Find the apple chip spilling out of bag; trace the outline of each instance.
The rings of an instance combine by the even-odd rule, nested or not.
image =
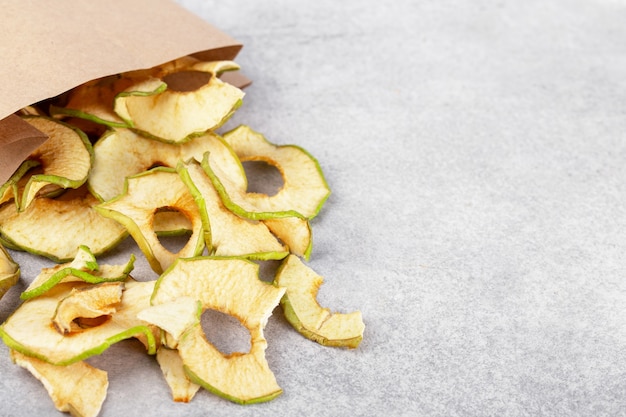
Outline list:
[[[7,182],[0,185],[0,298],[19,280],[20,270],[4,247],[51,259],[58,265],[42,269],[21,294],[22,303],[0,327],[0,335],[10,350],[12,360],[41,380],[58,410],[81,416],[97,416],[105,399],[108,383],[107,374],[83,361],[122,340],[137,338],[160,365],[175,402],[190,402],[200,387],[239,405],[274,400],[282,391],[264,354],[269,342],[262,333],[275,307],[281,306],[289,323],[303,336],[324,346],[356,348],[363,338],[364,326],[361,312],[333,313],[317,303],[317,291],[323,279],[306,265],[312,254],[312,222],[331,193],[318,161],[300,146],[274,144],[245,124],[222,134],[218,131],[242,103],[243,91],[221,79],[222,73],[240,69],[234,61],[203,61],[187,56],[154,68],[114,75],[86,83],[49,102],[36,104],[18,114],[50,138],[26,159]],[[209,308],[235,318],[250,333],[249,351],[224,354],[208,340],[200,320]],[[133,239],[155,275],[139,281],[132,277],[135,255],[122,265],[100,265],[97,260],[127,238]],[[283,183],[275,194],[250,190],[246,163],[259,161],[276,169]],[[259,261],[280,260],[281,264],[273,281],[259,279]],[[176,249],[165,246],[162,237],[185,236],[186,244]]]

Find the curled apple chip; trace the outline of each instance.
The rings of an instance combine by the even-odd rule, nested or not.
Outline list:
[[[209,254],[221,256],[240,256],[255,259],[282,259],[288,254],[287,250],[270,231],[265,224],[249,220],[238,216],[224,206],[220,197],[213,184],[200,165],[194,160],[187,163],[179,163],[177,170],[198,204],[205,231],[206,246],[210,248]]]
[[[124,289],[120,303],[116,307],[114,314],[104,315],[97,320],[87,320],[94,317],[76,318],[81,325],[79,329],[74,328],[68,333],[58,331],[52,321],[60,303],[78,289],[94,288],[94,284],[79,282],[66,282],[58,284],[41,296],[24,301],[0,327],[0,335],[7,346],[25,355],[36,358],[55,365],[66,365],[83,360],[91,356],[100,354],[113,344],[126,339],[136,337],[145,344],[149,354],[156,353],[156,343],[152,326],[137,318],[137,313],[149,306],[150,297],[154,288],[154,282],[138,282],[128,278],[124,283]]]
[[[70,262],[75,256],[77,249],[80,245],[87,245],[96,257],[106,252],[119,244],[122,240],[128,236],[126,229],[115,221],[104,217],[97,213],[94,208],[100,201],[90,194],[85,186],[75,190],[70,190],[56,198],[37,198],[23,212],[18,212],[15,206],[11,204],[0,205],[0,238],[4,241],[9,243],[10,247],[46,257],[58,263]]]
[[[69,413],[73,416],[88,417],[96,417],[100,412],[107,395],[108,383],[108,377],[107,372],[96,368],[82,361],[65,366],[56,366],[35,358],[27,356],[15,351],[10,350],[11,358],[14,363],[27,370],[42,383],[57,410]]]
[[[0,298],[2,298],[7,291],[14,285],[18,282],[20,275],[20,269],[19,265],[15,262],[7,251],[1,243],[0,245]]]
[[[189,259],[179,258],[157,281],[151,300],[152,308],[157,308],[162,304],[176,306],[175,300],[181,298],[198,300],[201,307],[195,312],[188,308],[186,314],[162,314],[142,313],[142,317],[158,327],[181,329],[178,324],[172,325],[170,321],[182,323],[185,330],[176,341],[176,348],[182,360],[184,370],[191,381],[220,396],[236,403],[245,404],[269,401],[282,393],[265,357],[267,342],[263,334],[263,330],[273,310],[286,290],[261,281],[258,276],[259,266],[249,261],[235,258],[198,257]],[[250,332],[250,351],[246,353],[240,352],[224,355],[207,340],[200,322],[201,313],[208,308],[236,317]]]
[[[88,139],[82,131],[50,118],[33,116],[23,118],[30,124],[50,137],[26,159],[38,162],[41,166],[43,173],[30,176],[18,206],[20,210],[26,209],[39,193],[49,189],[66,188],[77,188],[85,183],[91,168],[93,153],[92,147]]]
[[[43,268],[38,276],[33,280],[25,291],[19,297],[24,300],[39,296],[52,288],[57,284],[61,282],[82,281],[93,284],[108,282],[114,282],[123,281],[127,279],[134,266],[135,256],[131,254],[127,263],[120,265],[99,265],[96,261],[95,257],[88,247],[81,245],[78,250],[77,254],[73,261],[64,264],[60,264],[47,268]]]
[[[285,295],[281,301],[285,316],[295,329],[306,337],[323,345],[328,346],[356,348],[362,340],[364,328],[361,312],[357,311],[348,314],[338,313],[332,313],[327,309],[320,306],[316,299],[319,288],[323,282],[323,278],[317,274],[307,266],[295,255],[290,255],[284,260],[275,277],[275,284],[286,289]]]
[[[239,186],[245,187],[245,178],[242,165],[232,150],[219,135],[207,132],[187,142],[180,144],[172,144],[156,141],[142,136],[129,129],[115,129],[109,131],[102,136],[94,146],[94,162],[92,171],[87,182],[92,193],[104,201],[108,200],[122,193],[126,177],[138,174],[156,166],[176,167],[179,160],[185,161],[191,158],[200,161],[205,152],[211,152],[212,160]]]
[[[14,200],[16,205],[16,208],[19,209],[19,196],[21,195],[20,182],[24,177],[31,169],[40,165],[40,162],[35,160],[25,160],[12,175],[7,182],[0,186],[0,204]]]
[[[241,104],[244,94],[242,90],[219,79],[220,71],[239,69],[238,65],[230,60],[223,63],[207,64],[192,66],[186,70],[170,73],[163,77],[165,89],[153,89],[150,93],[144,85],[130,87],[127,91],[116,96],[114,104],[114,112],[131,127],[142,134],[155,139],[173,143],[180,143],[189,140],[195,136],[217,128],[223,124]]]
[[[96,206],[96,210],[103,216],[114,220],[124,226],[135,240],[154,271],[160,274],[178,257],[192,257],[200,254],[205,247],[204,231],[198,208],[193,197],[175,170],[163,167],[159,167],[127,178],[124,193],[113,199]],[[176,254],[169,250],[161,244],[154,229],[155,212],[163,208],[176,210],[186,217],[192,223],[192,233],[187,243]]]
[[[63,334],[69,334],[73,332],[81,331],[84,325],[90,326],[97,322],[104,320],[109,316],[116,312],[116,305],[121,302],[123,287],[123,283],[119,282],[109,282],[97,285],[72,289],[70,293],[58,303],[52,322],[57,331]]]

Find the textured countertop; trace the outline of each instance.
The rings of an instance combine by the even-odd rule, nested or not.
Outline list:
[[[267,404],[238,406],[201,390],[189,404],[174,404],[156,362],[132,342],[123,342],[89,362],[109,372],[109,393],[100,416],[144,415],[191,416],[585,416],[626,415],[626,81],[626,5],[618,0],[440,1],[234,1],[180,0],[181,4],[245,44],[237,60],[253,84],[247,88],[244,103],[225,128],[247,124],[275,143],[301,145],[318,159],[333,193],[313,223],[314,247],[309,265],[326,279],[318,298],[322,305],[336,311],[362,310],[366,328],[363,341],[356,351],[323,347],[296,334],[277,308],[266,329],[267,359],[285,393]],[[41,384],[9,360],[6,346],[0,350],[0,416],[57,415]],[[11,252],[22,266],[23,282],[32,279],[46,262],[21,253]],[[0,303],[3,321],[15,306],[22,286],[10,291]],[[131,240],[102,262],[123,259],[131,252],[141,255]],[[154,279],[145,262],[139,258],[134,274],[139,279]]]

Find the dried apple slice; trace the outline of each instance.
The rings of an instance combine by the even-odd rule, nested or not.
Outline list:
[[[64,334],[68,334],[81,331],[84,325],[91,326],[103,320],[116,312],[116,307],[121,301],[124,284],[120,282],[108,282],[102,284],[78,288],[73,288],[69,294],[58,303],[56,310],[52,319],[52,323],[58,332]]]
[[[17,208],[19,209],[19,196],[21,193],[19,187],[20,180],[33,168],[39,166],[41,162],[34,160],[25,160],[10,178],[7,182],[0,186],[0,205],[9,201],[14,200]]]
[[[120,94],[115,98],[114,110],[126,123],[134,129],[149,137],[167,142],[176,143],[184,142],[209,130],[213,130],[222,125],[241,104],[244,93],[238,88],[222,81],[218,78],[219,72],[225,69],[233,70],[238,68],[237,64],[227,61],[227,63],[216,65],[203,64],[180,73],[169,73],[170,79],[174,75],[181,77],[188,75],[194,76],[203,75],[208,78],[200,87],[182,85],[175,88],[169,87],[164,90],[148,94],[136,94],[136,87],[131,87],[131,91]],[[175,83],[164,78],[169,85]],[[191,84],[196,83],[195,77]],[[138,90],[145,91],[141,86]]]
[[[178,259],[157,281],[151,300],[154,309],[161,304],[175,303],[178,298],[190,298],[199,300],[202,308],[197,310],[195,320],[190,320],[191,309],[186,314],[152,315],[154,325],[170,328],[178,326],[168,322],[182,322],[187,328],[180,337],[176,346],[182,360],[184,369],[191,381],[220,396],[236,403],[245,404],[269,401],[282,393],[265,357],[267,343],[262,331],[285,290],[263,282],[258,278],[259,266],[243,259],[200,257],[188,259]],[[250,352],[224,355],[207,340],[200,323],[201,313],[207,309],[212,309],[236,317],[251,333]]]
[[[86,246],[81,245],[74,260],[71,262],[54,266],[49,268],[42,268],[40,273],[19,297],[24,300],[39,296],[52,288],[57,284],[61,282],[82,281],[94,284],[106,282],[116,282],[126,280],[134,267],[135,256],[131,254],[128,263],[121,265],[98,265],[93,254]]]
[[[0,298],[2,298],[7,291],[14,285],[18,282],[20,275],[20,268],[18,264],[14,261],[10,255],[6,250],[2,244],[0,244]]]
[[[281,302],[286,318],[296,330],[306,337],[323,345],[327,346],[356,348],[362,340],[364,328],[361,312],[357,311],[348,314],[338,313],[332,313],[327,309],[320,306],[316,299],[319,288],[323,284],[323,279],[307,266],[295,255],[290,255],[284,260],[275,277],[275,284],[286,288],[286,292]]]
[[[113,199],[96,206],[96,210],[105,217],[116,220],[126,228],[146,257],[153,270],[160,274],[178,257],[191,257],[199,255],[203,251],[205,244],[203,227],[198,207],[195,202],[193,197],[175,170],[163,167],[159,167],[127,178],[124,193]],[[154,219],[156,211],[163,208],[175,209],[189,219],[192,225],[192,233],[186,245],[176,253],[171,252],[162,245],[154,230]]]
[[[130,87],[138,81],[125,74],[118,74],[90,81],[75,88],[68,93],[67,102],[64,106],[51,105],[49,110],[52,116],[59,118],[66,117],[73,117],[90,121],[110,127],[126,127],[127,125],[113,110],[113,103],[116,95]]]
[[[259,259],[263,260],[284,258],[288,253],[285,247],[281,244],[264,224],[260,222],[255,222],[238,216],[226,208],[223,204],[211,181],[202,168],[195,160],[187,163],[179,163],[177,170],[197,202],[205,232],[206,246],[210,248],[209,254],[221,256],[240,256],[252,259]]]
[[[193,158],[200,161],[204,153],[208,151],[212,153],[212,161],[219,166],[232,181],[239,186],[245,187],[245,177],[241,163],[230,147],[218,135],[208,132],[182,144],[170,144],[149,139],[141,136],[129,129],[115,129],[108,132],[102,136],[94,146],[94,162],[92,171],[88,179],[88,184],[92,192],[103,201],[109,200],[123,192],[125,178],[142,172],[156,166],[164,166],[175,168],[179,160],[186,160]]]
[[[24,301],[0,327],[0,335],[7,346],[25,355],[33,357],[55,365],[66,365],[83,360],[91,356],[100,354],[113,344],[135,336],[145,344],[149,354],[156,353],[156,343],[152,326],[137,318],[138,312],[148,307],[150,298],[154,288],[154,281],[138,282],[130,278],[124,283],[125,287],[121,301],[117,307],[115,313],[94,322],[90,325],[68,334],[58,332],[52,322],[52,318],[57,310],[59,302],[70,295],[74,289],[93,288],[92,284],[80,282],[67,282],[58,284],[41,296]]]
[[[160,78],[169,73],[183,69],[199,62],[198,59],[187,56],[150,69],[125,72],[93,80],[74,88],[67,94],[66,101],[62,106],[56,105],[50,105],[49,112],[56,118],[78,118],[111,127],[128,127],[127,123],[114,112],[113,107],[115,97],[139,82],[151,78]]]
[[[290,251],[297,255],[309,258],[312,250],[312,232],[308,218],[285,205],[281,207],[277,205],[271,208],[279,211],[265,211],[258,209],[255,202],[247,198],[254,196],[268,200],[274,197],[264,194],[246,192],[246,188],[231,181],[229,176],[217,166],[209,162],[209,157],[205,156],[201,165],[220,196],[225,207],[239,216],[253,220],[260,220],[283,242],[288,246]],[[294,198],[299,197],[295,194]]]
[[[184,372],[184,365],[177,350],[171,349],[161,346],[157,351],[156,357],[166,381],[171,391],[174,402],[189,402],[195,395],[199,389],[200,385],[193,383]]]
[[[0,238],[9,243],[10,247],[46,257],[58,263],[64,263],[72,260],[76,254],[77,248],[81,245],[85,245],[90,248],[94,255],[98,256],[118,245],[127,235],[126,229],[115,221],[104,217],[97,213],[94,208],[100,202],[88,192],[85,186],[79,189],[66,191],[61,197],[53,198],[36,198],[29,207],[22,212],[17,212],[15,205],[7,204],[0,207]]]
[[[48,135],[49,138],[26,159],[39,162],[43,170],[43,174],[31,175],[24,189],[19,206],[20,211],[26,209],[38,194],[46,189],[65,188],[77,188],[86,182],[91,167],[93,156],[92,146],[83,132],[53,119],[33,116],[23,119],[39,130]]]
[[[283,217],[300,217],[311,219],[317,215],[330,194],[330,190],[317,160],[302,148],[294,145],[275,145],[266,140],[264,136],[247,126],[240,126],[224,134],[223,138],[232,148],[241,161],[262,161],[275,167],[283,177],[283,187],[274,195],[259,193],[249,193],[224,180],[225,176],[212,165],[206,163],[202,166],[213,171],[212,179],[215,179],[227,206],[236,213],[245,217],[260,219]]]
[[[138,318],[147,322],[157,325],[165,333],[162,337],[164,345],[171,349],[175,349],[179,340],[185,331],[190,327],[195,324],[196,318],[202,307],[193,296],[181,296],[174,299],[158,304],[153,305],[138,313]],[[173,321],[172,317],[177,317]]]
[[[21,367],[26,369],[43,384],[55,406],[57,410],[69,413],[73,416],[88,417],[96,417],[99,413],[106,398],[108,386],[108,376],[106,371],[101,370],[81,361],[65,366],[56,366],[32,357],[27,356],[15,351],[10,351],[12,361]]]
[[[236,62],[228,60],[223,60],[219,61],[202,61],[191,63],[187,67],[189,70],[209,73],[215,76],[219,76],[228,71],[236,71],[240,69],[240,66]],[[168,72],[173,74],[173,71]]]

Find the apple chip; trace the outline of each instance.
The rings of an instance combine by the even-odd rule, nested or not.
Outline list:
[[[84,245],[90,248],[94,255],[99,256],[117,245],[128,235],[126,229],[115,221],[102,216],[93,208],[100,202],[87,191],[86,186],[79,189],[67,191],[58,198],[37,198],[23,212],[18,212],[13,204],[0,205],[0,238],[4,241],[9,243],[10,247],[46,257],[58,263],[68,262],[73,259],[79,246]]]
[[[10,255],[6,250],[2,244],[0,244],[0,298],[2,298],[7,291],[14,285],[18,282],[20,275],[20,268],[18,264],[14,261]]]
[[[154,271],[160,274],[178,257],[192,257],[200,254],[204,248],[204,231],[198,208],[193,197],[175,170],[169,168],[159,167],[127,178],[124,194],[98,205],[95,209],[103,216],[117,221],[124,226],[135,240]],[[162,245],[154,230],[154,222],[155,212],[162,208],[174,209],[188,218],[192,225],[192,233],[186,245],[176,253],[171,252]]]
[[[185,373],[184,369],[184,365],[177,350],[171,349],[161,346],[157,351],[156,357],[166,381],[171,391],[174,402],[190,402],[200,388],[200,385],[193,383]]]
[[[64,106],[51,105],[50,112],[54,117],[61,118],[73,117],[91,121],[100,124],[111,127],[126,127],[127,125],[113,110],[113,104],[115,96],[139,81],[130,74],[117,74],[87,82],[73,89],[68,93],[67,102]]]
[[[181,162],[178,167],[178,172],[198,204],[205,231],[206,244],[210,249],[210,255],[227,256],[240,256],[255,259],[283,259],[288,253],[285,248],[275,237],[263,223],[251,221],[240,217],[228,210],[223,204],[218,193],[202,168],[196,161],[191,161],[185,164]]]
[[[312,234],[309,219],[298,212],[286,206],[281,207],[274,205],[271,209],[279,211],[265,211],[258,209],[253,198],[257,198],[268,201],[276,197],[265,194],[247,192],[245,187],[232,181],[229,176],[209,160],[209,156],[204,156],[201,165],[206,174],[211,180],[225,207],[239,216],[253,220],[260,220],[283,242],[287,245],[292,253],[309,259],[312,248]],[[280,204],[278,200],[273,201]],[[320,205],[324,202],[320,201]]]
[[[361,313],[358,311],[346,314],[338,313],[333,313],[319,305],[316,299],[319,288],[323,282],[323,278],[317,274],[307,266],[295,255],[290,255],[284,260],[275,277],[275,284],[286,288],[286,292],[281,302],[286,318],[298,332],[308,338],[326,346],[356,348],[362,340],[364,328]]]
[[[157,281],[151,300],[152,305],[171,304],[181,297],[197,299],[203,308],[197,310],[195,320],[190,320],[190,310],[184,315],[171,314],[150,315],[155,326],[173,328],[169,321],[180,322],[188,326],[177,341],[176,347],[182,360],[184,369],[191,381],[220,396],[236,403],[245,404],[268,401],[282,393],[265,358],[266,341],[263,330],[274,308],[286,290],[261,281],[258,276],[259,266],[244,259],[199,257],[188,259],[179,258]],[[241,352],[224,355],[207,340],[200,323],[201,313],[207,309],[212,309],[235,317],[249,330],[251,338],[250,352]]]
[[[188,64],[187,68],[192,71],[196,71],[205,72],[219,77],[221,75],[225,72],[230,71],[236,71],[240,69],[240,66],[236,62],[228,60],[223,60],[219,61],[200,61]],[[173,73],[175,71],[169,71],[169,73]]]
[[[161,78],[172,72],[181,70],[199,62],[196,58],[186,56],[149,69],[130,71],[93,80],[80,85],[69,91],[63,105],[51,105],[49,110],[52,116],[66,120],[69,118],[85,120],[110,127],[128,127],[127,123],[114,112],[113,107],[116,96],[140,82],[150,78]]]
[[[152,326],[137,318],[137,313],[149,306],[149,300],[154,288],[154,282],[138,282],[129,278],[125,281],[122,298],[114,314],[101,316],[98,320],[78,320],[82,325],[79,331],[73,331],[69,333],[59,332],[52,322],[60,302],[77,289],[93,288],[93,284],[81,282],[67,282],[58,284],[41,296],[24,301],[0,327],[0,335],[7,346],[25,355],[33,357],[55,365],[66,365],[83,360],[91,356],[100,354],[113,344],[129,338],[136,337],[145,344],[149,354],[156,353],[156,344]]]
[[[60,188],[77,188],[86,182],[92,163],[93,151],[90,142],[82,131],[50,118],[33,116],[23,119],[39,130],[48,135],[48,139],[26,159],[38,162],[43,170],[43,174],[33,175],[28,180],[19,203],[19,209],[23,210],[27,208],[38,194],[46,190]]]
[[[158,327],[165,333],[163,336],[164,343],[168,348],[175,349],[179,340],[185,331],[195,323],[198,312],[202,307],[192,296],[181,296],[163,303],[152,305],[138,313],[138,318],[149,323],[158,324]]]
[[[96,417],[99,413],[106,398],[108,386],[108,376],[106,372],[81,361],[65,366],[56,366],[32,357],[27,356],[11,349],[11,357],[14,363],[26,369],[41,382],[47,391],[57,410],[69,413],[73,416],[88,417]]]
[[[225,181],[225,175],[214,166],[205,161],[203,166],[210,174],[228,207],[241,216],[258,219],[264,219],[282,217],[300,217],[311,219],[317,215],[329,195],[330,191],[317,160],[302,148],[294,145],[275,145],[267,141],[264,136],[246,126],[240,126],[223,135],[224,139],[230,145],[241,161],[263,161],[277,168],[283,177],[283,186],[274,196],[261,193],[249,193],[233,184],[229,181]]]
[[[123,283],[119,282],[110,282],[97,285],[72,289],[70,293],[58,303],[52,322],[57,331],[63,334],[69,334],[73,332],[80,332],[84,325],[89,326],[107,319],[111,315],[116,312],[116,305],[121,302],[123,287]]]
[[[182,144],[170,144],[149,139],[141,136],[129,129],[115,129],[108,132],[101,137],[94,146],[94,162],[92,171],[88,179],[90,190],[99,198],[104,201],[108,200],[122,193],[126,177],[138,174],[156,166],[176,167],[179,160],[186,160],[193,158],[200,161],[205,152],[211,152],[213,162],[219,166],[231,180],[239,186],[245,187],[245,177],[241,163],[230,147],[221,137],[216,134],[208,132]]]
[[[135,256],[131,254],[128,263],[121,265],[100,265],[96,262],[95,257],[86,246],[81,245],[74,260],[68,263],[56,265],[49,268],[42,268],[40,273],[19,297],[24,300],[39,296],[52,288],[60,282],[81,281],[93,284],[123,281],[127,279],[134,266]]]
[[[26,173],[35,167],[39,166],[41,162],[34,160],[25,160],[10,178],[7,182],[0,186],[0,205],[8,201],[15,200],[16,208],[19,209],[19,195],[21,195],[19,184],[21,179],[25,177]]]
[[[172,143],[180,143],[221,126],[241,104],[244,93],[238,88],[219,79],[216,71],[231,70],[240,68],[233,61],[220,64],[205,64],[191,67],[187,70],[169,73],[163,79],[167,88],[151,89],[141,83],[131,87],[125,92],[118,94],[114,103],[114,110],[121,119],[138,132],[151,138]]]

